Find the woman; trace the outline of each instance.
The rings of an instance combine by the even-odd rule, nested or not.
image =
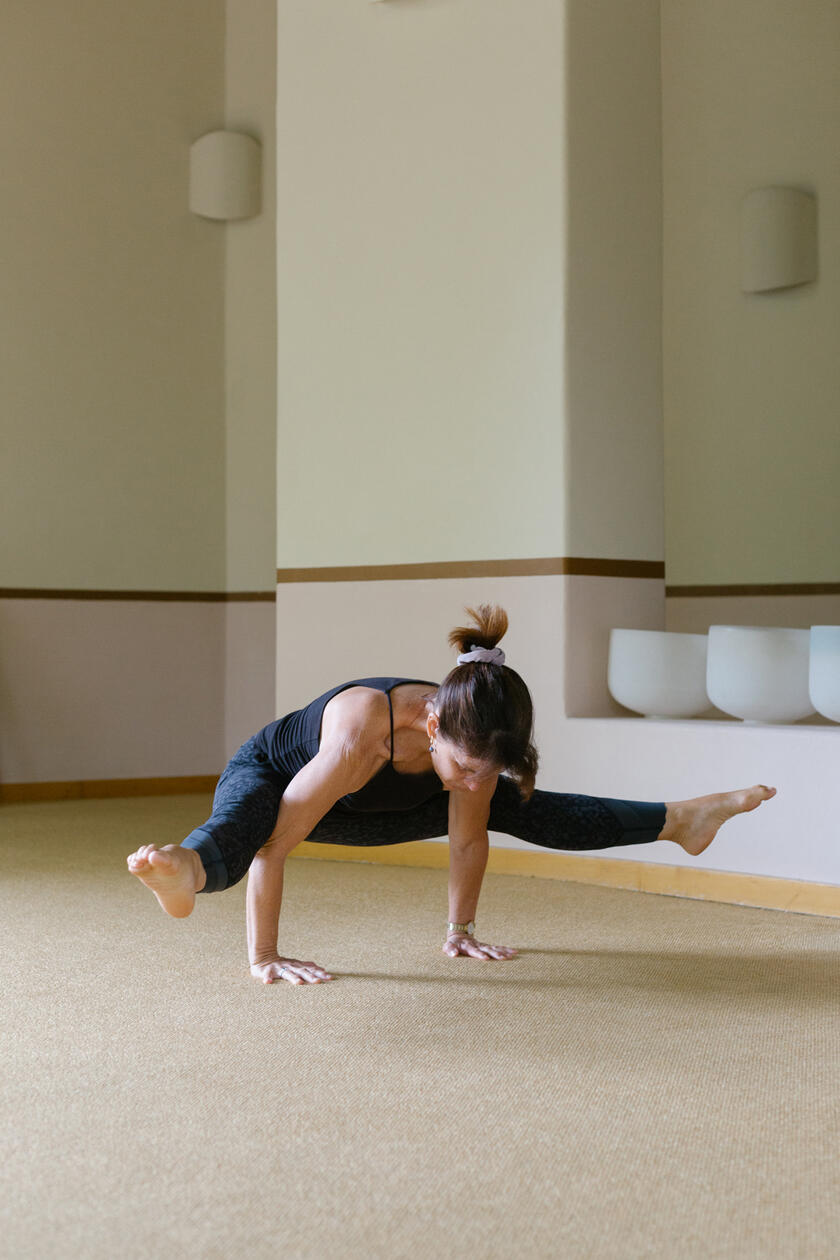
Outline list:
[[[220,891],[249,873],[246,909],[251,974],[265,982],[320,983],[333,977],[316,964],[279,955],[277,941],[285,858],[302,840],[353,845],[383,845],[450,835],[449,919],[443,953],[483,959],[509,960],[517,950],[476,941],[473,922],[488,854],[488,830],[502,832],[551,849],[586,850],[670,839],[694,856],[705,850],[724,821],[774,796],[776,789],[763,786],[673,803],[636,802],[534,791],[538,756],[532,741],[533,711],[529,691],[497,645],[507,629],[508,617],[502,608],[484,605],[469,612],[474,624],[452,630],[449,644],[459,650],[458,663],[442,684],[403,678],[361,679],[334,688],[304,708],[268,725],[238,750],[219,779],[211,818],[178,846],[144,845],[127,859],[128,869],[153,891],[164,910],[174,918],[190,915],[198,892]]]

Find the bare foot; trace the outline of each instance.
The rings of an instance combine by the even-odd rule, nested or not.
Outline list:
[[[127,858],[128,870],[152,890],[161,906],[170,916],[178,918],[186,917],[193,911],[196,892],[203,888],[206,881],[206,875],[197,853],[193,850],[174,845],[163,846],[145,845]]]
[[[689,855],[698,856],[712,842],[722,824],[738,814],[756,809],[760,804],[776,795],[776,788],[756,785],[750,788],[666,804],[666,823],[658,838],[673,841],[681,846]]]

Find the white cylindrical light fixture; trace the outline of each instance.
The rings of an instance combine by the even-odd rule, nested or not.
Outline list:
[[[190,148],[190,161],[189,209],[195,214],[215,220],[231,220],[249,218],[259,214],[261,207],[261,147],[258,141],[247,134],[229,131],[214,131],[201,136]]]
[[[767,187],[753,190],[744,198],[742,205],[742,290],[746,293],[757,293],[789,288],[813,281],[817,276],[817,220],[816,197],[800,189],[788,187]]]

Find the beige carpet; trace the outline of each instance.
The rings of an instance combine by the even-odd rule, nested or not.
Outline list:
[[[243,929],[244,886],[201,901],[191,919],[173,922],[125,871],[124,855],[143,841],[175,842],[203,817],[203,798],[174,798],[13,806],[2,808],[3,1143],[0,1253],[14,1258],[285,1257],[591,1258],[840,1256],[838,921],[508,876],[487,877],[478,919],[483,938],[520,947],[521,957],[505,964],[446,959],[439,951],[446,908],[446,872],[299,860],[290,861],[281,936],[289,951],[328,967],[339,978],[318,987],[260,986],[247,974]]]

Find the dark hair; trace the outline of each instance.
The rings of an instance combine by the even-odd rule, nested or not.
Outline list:
[[[532,795],[538,764],[538,754],[533,742],[533,706],[530,693],[522,678],[508,666],[484,662],[469,662],[453,668],[438,688],[436,699],[441,734],[464,749],[470,755],[503,768],[517,784],[524,800]],[[448,642],[462,654],[474,647],[494,648],[509,627],[505,609],[491,604],[464,610],[474,623],[470,626],[453,628]]]

